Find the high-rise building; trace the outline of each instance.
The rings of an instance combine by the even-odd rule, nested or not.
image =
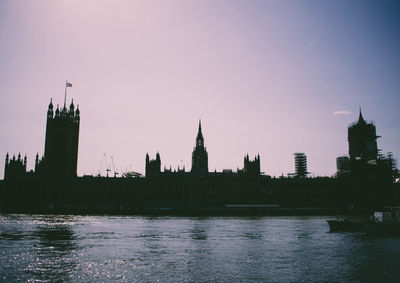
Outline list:
[[[206,175],[208,172],[208,154],[205,147],[204,146],[204,139],[202,133],[201,125],[201,121],[199,121],[199,127],[197,136],[196,141],[196,145],[194,148],[192,155],[192,164],[191,173],[199,175]]]
[[[350,172],[350,164],[349,157],[344,155],[345,156],[340,156],[336,158],[337,174],[338,175],[342,175],[342,174]]]
[[[79,104],[76,110],[73,101],[71,103],[68,110],[65,104],[61,111],[58,106],[54,113],[51,99],[47,113],[47,120],[45,142],[45,149],[43,158],[40,161],[37,154],[35,165],[35,169],[38,173],[49,177],[66,178],[77,177],[78,146],[80,118]]]
[[[306,153],[294,153],[295,159],[295,176],[301,178],[306,178],[309,173],[307,169],[307,158],[305,154]]]
[[[366,122],[363,117],[360,108],[359,120],[355,123],[351,124],[348,128],[349,155],[351,160],[363,160],[365,161],[376,160],[378,156],[377,139],[379,136],[376,135],[376,128],[374,124]]]

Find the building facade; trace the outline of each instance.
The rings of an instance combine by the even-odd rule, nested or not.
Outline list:
[[[45,142],[45,148],[44,155],[40,161],[38,154],[35,163],[35,171],[41,175],[57,178],[71,178],[77,176],[78,144],[79,136],[80,114],[79,105],[76,110],[72,100],[68,110],[65,104],[61,110],[57,104],[57,109],[53,111],[54,107],[53,107],[52,99],[48,107]]]
[[[309,173],[307,169],[307,158],[305,154],[306,153],[294,153],[295,161],[295,177],[302,178],[306,178]]]
[[[249,159],[249,155],[247,154],[244,158],[244,162],[243,173],[247,174],[248,175],[252,175],[256,176],[260,175],[260,158],[259,154],[252,160]]]
[[[146,154],[146,158],[145,175],[147,177],[155,177],[160,176],[161,172],[161,161],[159,153],[157,152],[155,160],[150,160],[149,155],[150,154]]]
[[[26,169],[27,159],[26,154],[23,160],[21,158],[21,154],[19,153],[17,158],[16,160],[15,154],[12,159],[9,158],[9,154],[7,152],[5,162],[4,179],[10,180],[8,179],[17,179],[25,175],[26,173]]]
[[[348,128],[348,133],[349,155],[351,160],[362,160],[367,161],[376,160],[378,156],[377,139],[380,137],[376,135],[376,126],[372,123],[367,123],[364,119],[362,115],[361,109],[360,108],[359,120],[355,123],[351,124]]]
[[[345,174],[350,172],[350,164],[349,157],[345,155],[344,156],[340,156],[336,158],[337,174],[337,176]]]

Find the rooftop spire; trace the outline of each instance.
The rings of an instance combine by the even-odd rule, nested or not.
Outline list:
[[[199,120],[199,124],[198,133],[196,139],[196,147],[204,147],[204,139],[202,134],[201,125],[201,120]]]
[[[56,116],[59,116],[60,112],[59,110],[59,106],[57,103],[57,107],[55,113]]]
[[[365,124],[366,123],[362,115],[361,106],[359,109],[360,114],[359,112],[359,118],[358,123],[361,124]]]
[[[201,125],[201,119],[199,119],[199,123],[198,132],[197,139],[201,139],[199,138],[203,139]]]

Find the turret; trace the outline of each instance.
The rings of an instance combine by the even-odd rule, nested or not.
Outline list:
[[[56,107],[55,115],[56,117],[60,116],[60,113],[59,106],[57,103],[57,109]]]
[[[53,118],[53,109],[52,98],[49,104],[47,114],[47,118],[49,119]]]
[[[8,172],[9,160],[9,155],[7,151],[5,162],[4,173],[4,179],[6,179],[8,174],[7,170]]]
[[[39,156],[37,152],[35,160],[35,172],[39,171],[38,170],[39,162]]]
[[[74,112],[74,108],[73,99],[71,101],[70,108],[70,112]]]
[[[62,107],[61,113],[60,113],[62,117],[66,117],[67,115],[68,114],[66,105],[64,103],[63,109]]]
[[[74,121],[78,123],[79,123],[80,119],[80,115],[79,104],[77,106],[76,112],[75,110],[75,114]]]
[[[72,99],[69,109],[68,116],[72,118],[74,117],[74,108],[73,99]]]

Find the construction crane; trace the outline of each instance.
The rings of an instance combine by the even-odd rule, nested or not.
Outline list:
[[[120,173],[116,172],[114,164],[114,160],[112,155],[111,157],[112,163],[114,174],[114,178]]]
[[[96,176],[101,177],[101,172],[103,161],[103,156],[101,156],[100,165],[99,166],[98,175]]]
[[[104,153],[105,160],[106,170],[106,177],[109,177],[109,173],[111,170],[109,166],[108,165],[107,160],[106,153]]]

